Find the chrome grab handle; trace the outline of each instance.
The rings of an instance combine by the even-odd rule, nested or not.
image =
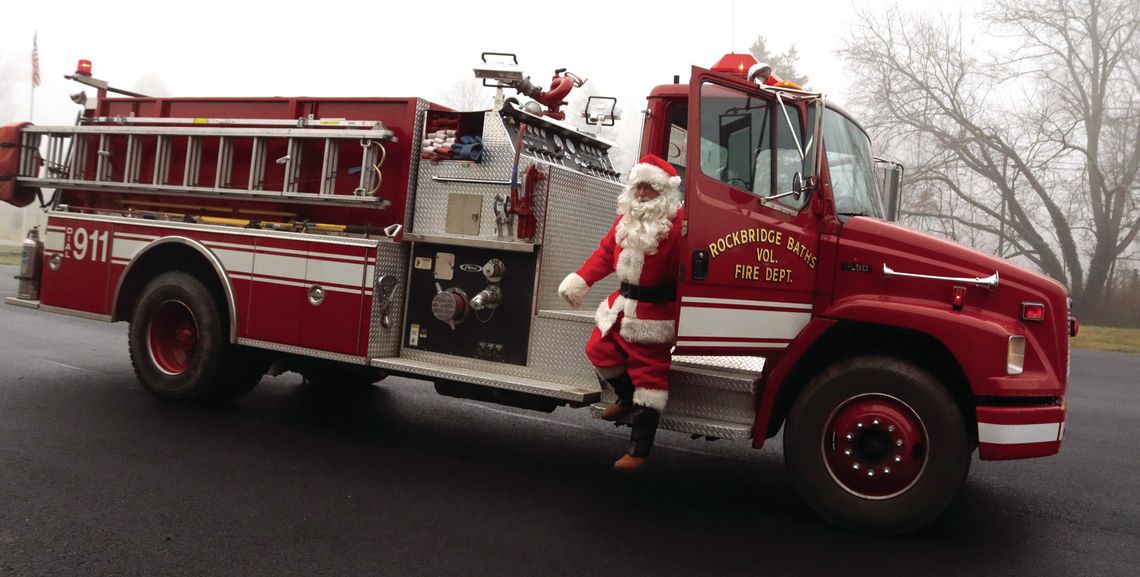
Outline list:
[[[994,274],[984,278],[978,277],[969,278],[963,277],[950,277],[897,272],[892,269],[884,262],[882,272],[884,280],[895,276],[902,277],[935,280],[940,280],[991,288],[997,287],[999,283],[999,274],[995,270]]]

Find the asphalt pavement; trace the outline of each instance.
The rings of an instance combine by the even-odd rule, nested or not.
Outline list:
[[[305,385],[293,373],[265,379],[256,390],[226,407],[177,407],[157,401],[137,385],[128,361],[125,324],[109,324],[0,305],[0,575],[461,575],[465,576],[862,575],[1136,575],[1140,570],[1140,355],[1074,350],[1065,443],[1057,457],[1009,462],[975,462],[961,498],[939,522],[913,535],[889,538],[844,532],[818,519],[796,494],[784,471],[778,439],[756,452],[742,442],[691,441],[686,435],[663,432],[647,473],[632,481],[608,470],[623,448],[626,432],[590,418],[585,409],[538,413],[437,396],[425,382],[393,378],[371,387],[334,394]],[[14,267],[0,267],[0,297],[15,294]]]

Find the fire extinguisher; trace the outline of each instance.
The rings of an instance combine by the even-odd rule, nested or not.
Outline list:
[[[44,245],[39,236],[38,226],[34,226],[28,233],[22,244],[21,259],[19,273],[15,278],[19,280],[18,295],[20,299],[29,300],[38,300],[40,283],[42,272],[42,261]]]

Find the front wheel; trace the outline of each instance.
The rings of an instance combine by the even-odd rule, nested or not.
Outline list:
[[[218,378],[228,347],[225,325],[217,302],[199,279],[185,272],[171,271],[157,276],[145,286],[134,309],[129,331],[129,347],[132,364],[140,383],[151,392],[162,399],[179,402],[198,402],[210,400],[218,391]]]
[[[784,433],[785,462],[791,478],[804,498],[818,513],[839,526],[882,533],[900,533],[923,527],[946,509],[959,492],[969,470],[971,448],[963,416],[950,393],[927,372],[907,362],[887,357],[858,357],[844,361],[821,372],[806,387],[789,414]]]

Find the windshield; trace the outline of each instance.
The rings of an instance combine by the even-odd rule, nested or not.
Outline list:
[[[829,108],[825,112],[823,127],[825,149],[836,212],[840,215],[860,215],[885,218],[884,212],[876,185],[874,166],[869,137],[857,125],[841,113]]]

